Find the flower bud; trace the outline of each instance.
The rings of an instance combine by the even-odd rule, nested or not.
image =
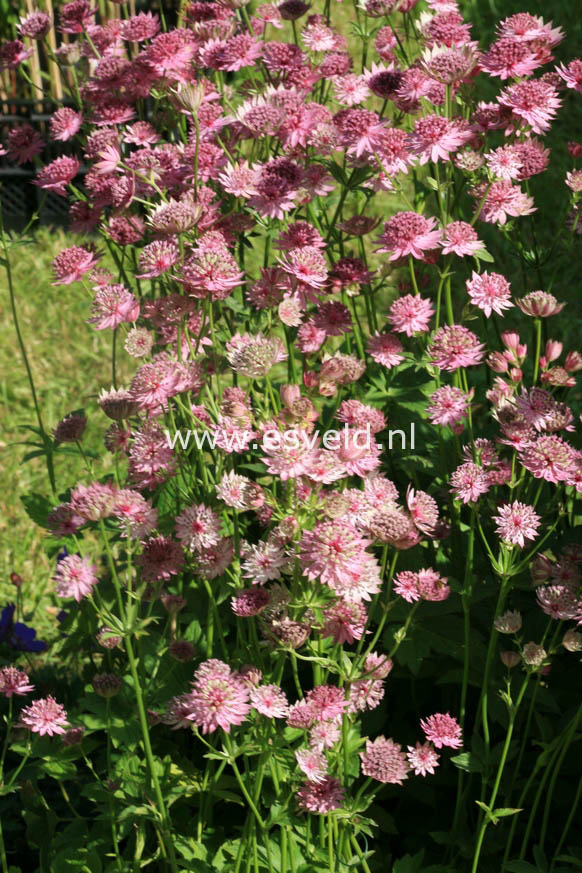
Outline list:
[[[529,666],[540,667],[547,656],[547,654],[544,648],[534,642],[529,642],[523,647],[522,656],[524,663]]]
[[[519,654],[517,652],[509,651],[501,651],[500,654],[500,658],[503,664],[510,669],[518,665],[521,659]]]
[[[567,651],[572,652],[578,652],[582,651],[582,634],[574,629],[568,629],[565,634],[562,641],[562,644]]]
[[[562,352],[563,348],[563,344],[558,341],[549,339],[547,342],[545,348],[545,355],[550,362],[557,360],[560,356]]]
[[[522,615],[517,611],[506,611],[505,613],[497,617],[494,621],[494,627],[499,633],[506,634],[513,634],[518,632],[522,626]]]

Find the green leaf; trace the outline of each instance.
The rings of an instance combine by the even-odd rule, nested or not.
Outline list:
[[[48,498],[38,494],[21,495],[21,500],[25,510],[31,520],[41,527],[48,529],[47,520],[49,514],[53,507]]]
[[[424,855],[424,850],[422,850],[413,856],[407,854],[407,855],[393,864],[392,873],[420,873],[422,866]]]
[[[511,816],[523,811],[523,808],[498,808],[493,810],[493,814],[496,818],[505,817]]]

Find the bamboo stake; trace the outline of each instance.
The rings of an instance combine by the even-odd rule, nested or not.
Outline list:
[[[31,79],[34,87],[33,99],[39,101],[35,103],[36,111],[40,112],[44,111],[40,95],[44,96],[44,88],[41,73],[41,69],[38,46],[37,40],[32,40],[32,53],[29,60],[30,66]],[[26,0],[26,6],[28,13],[32,13],[35,9],[32,0]]]
[[[60,70],[58,66],[47,53],[47,63],[51,84],[51,95],[58,101],[62,101],[63,95],[63,90]],[[54,13],[52,0],[44,0],[45,11],[51,16],[53,24],[47,36],[49,46],[53,55],[56,53],[57,48]]]

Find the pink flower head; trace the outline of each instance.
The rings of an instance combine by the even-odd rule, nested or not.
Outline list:
[[[34,184],[46,190],[52,191],[56,194],[65,197],[67,193],[66,186],[75,178],[79,171],[81,165],[79,160],[72,157],[64,156],[54,160],[40,170]]]
[[[388,320],[395,332],[405,332],[407,336],[428,331],[430,320],[435,311],[430,301],[417,295],[409,294],[395,300],[390,309]]]
[[[469,223],[462,221],[457,221],[448,223],[444,230],[445,235],[441,243],[443,254],[449,254],[453,253],[461,257],[469,255],[473,255],[484,249],[484,244],[479,240],[476,232]]]
[[[518,78],[529,76],[540,64],[535,49],[527,42],[519,40],[511,36],[506,36],[499,39],[491,45],[489,49],[482,57],[479,62],[481,69],[493,76],[497,76],[503,80],[509,78]]]
[[[69,555],[59,561],[54,579],[57,584],[56,592],[59,597],[72,597],[79,603],[82,598],[91,594],[94,586],[98,583],[96,566],[90,563],[88,559],[75,555]]]
[[[451,372],[459,368],[477,365],[484,359],[484,346],[478,340],[477,336],[462,325],[452,325],[439,328],[428,349],[431,361],[439,368]]]
[[[68,107],[65,107],[58,110],[51,116],[50,123],[50,129],[52,140],[66,141],[72,138],[80,130],[83,120],[82,114]]]
[[[452,748],[460,748],[462,745],[461,729],[456,719],[448,713],[437,713],[421,721],[420,725],[428,741],[432,742],[435,747],[439,749],[445,746]]]
[[[260,685],[250,691],[250,699],[252,707],[261,714],[269,718],[286,718],[289,710],[289,705],[284,692],[276,685],[271,684],[269,685]]]
[[[45,698],[36,700],[30,705],[23,709],[20,717],[22,726],[28,728],[34,733],[51,736],[65,733],[64,727],[67,723],[67,714],[63,705],[59,703],[50,695]]]
[[[566,303],[559,303],[555,297],[548,292],[539,290],[529,293],[524,297],[517,300],[517,306],[526,314],[533,317],[547,317],[558,314],[564,307]]]
[[[556,484],[561,481],[567,481],[572,475],[575,469],[575,454],[573,448],[558,436],[552,435],[543,435],[534,440],[527,443],[521,455],[521,463],[536,478],[543,479]]]
[[[344,791],[338,779],[329,776],[321,783],[309,782],[297,791],[298,804],[301,809],[314,814],[326,814],[336,809],[341,808],[344,797]]]
[[[15,695],[23,696],[34,690],[34,686],[28,683],[30,682],[28,675],[24,671],[12,666],[8,666],[0,669],[0,693],[9,698]]]
[[[432,745],[428,742],[423,744],[417,742],[415,746],[408,746],[407,757],[409,764],[413,768],[415,775],[420,775],[425,776],[428,774],[434,775],[435,768],[439,766],[439,756]]]
[[[327,685],[319,685],[309,691],[305,698],[308,705],[314,718],[319,721],[334,720],[339,720],[347,707],[347,703],[344,689],[335,686]]]
[[[12,127],[7,136],[6,145],[6,153],[11,160],[15,160],[20,165],[29,162],[42,153],[44,145],[43,139],[31,125],[25,124]]]
[[[364,775],[383,783],[402,785],[403,781],[408,778],[408,774],[411,768],[407,761],[406,755],[399,744],[380,735],[373,741],[367,740],[365,751],[360,753],[361,769]]]
[[[196,671],[192,690],[188,697],[190,711],[187,718],[202,730],[203,734],[214,732],[220,727],[228,734],[232,725],[240,725],[246,718],[250,710],[248,685],[237,674],[233,673],[228,665],[217,659],[212,659],[203,663]]]
[[[471,400],[471,396],[464,394],[458,387],[446,385],[438,389],[432,394],[431,401],[426,410],[429,418],[432,423],[444,426],[450,425],[454,427],[457,425],[467,416]]]
[[[471,279],[466,282],[467,291],[472,302],[490,318],[493,311],[502,316],[504,309],[512,308],[513,304],[510,299],[510,284],[501,274],[484,272],[480,275],[473,271]]]
[[[124,322],[135,322],[139,316],[140,306],[139,301],[121,283],[100,288],[93,301],[92,308],[92,315],[88,322],[94,325],[97,330],[114,329]]]
[[[565,82],[568,88],[573,89],[579,92],[582,92],[582,61],[578,58],[569,62],[568,65],[560,64],[556,69],[557,72]]]
[[[176,517],[176,535],[186,548],[195,552],[202,552],[206,549],[219,543],[221,522],[219,518],[213,510],[203,504],[198,504],[186,508]]]
[[[532,506],[515,501],[511,504],[506,504],[500,507],[497,515],[492,517],[497,524],[496,530],[503,541],[524,547],[526,540],[535,540],[541,520]]]
[[[277,259],[284,271],[294,277],[297,281],[314,288],[320,288],[327,282],[327,268],[325,259],[319,247],[308,245],[303,247],[290,250],[287,255]]]
[[[363,635],[367,617],[367,613],[363,604],[339,600],[332,606],[323,611],[324,625],[321,635],[333,638],[335,644],[353,643],[355,639],[359,640]]]
[[[74,246],[60,252],[54,259],[52,264],[56,281],[51,284],[56,285],[61,285],[70,284],[80,280],[82,276],[94,268],[98,262],[99,256],[94,252],[79,246]]]
[[[526,122],[535,133],[543,134],[549,130],[553,119],[561,103],[556,88],[542,79],[530,79],[512,85],[502,91],[498,98],[499,103],[512,111],[513,115],[517,117],[519,123]]]
[[[490,487],[490,483],[485,470],[472,462],[465,462],[456,469],[451,476],[450,482],[451,486],[451,491],[457,499],[461,500],[465,503],[476,502],[481,494],[487,493]]]
[[[418,259],[424,259],[424,252],[438,248],[441,235],[439,230],[435,229],[436,221],[434,217],[427,218],[417,212],[398,212],[385,224],[383,233],[378,239],[380,246],[375,250],[379,253],[386,253],[391,252],[390,259],[392,261],[410,255]]]
[[[419,119],[416,123],[410,140],[411,150],[419,156],[419,163],[423,165],[430,161],[435,162],[439,160],[448,161],[451,153],[455,152],[469,141],[473,135],[469,128],[463,124],[459,120],[453,121],[443,116],[431,115]]]
[[[298,766],[310,782],[322,784],[325,783],[328,775],[328,764],[323,752],[313,748],[298,749],[295,754]]]
[[[403,347],[399,339],[393,333],[387,334],[378,334],[370,338],[368,342],[368,354],[377,362],[388,369],[396,366],[404,360]]]

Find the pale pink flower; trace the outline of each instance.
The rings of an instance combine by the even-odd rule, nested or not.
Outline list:
[[[484,249],[484,245],[482,241],[478,239],[477,233],[469,223],[462,221],[456,221],[448,223],[444,229],[444,239],[440,242],[443,254],[449,254],[454,253],[461,257],[468,255],[473,255]]]
[[[214,732],[220,727],[228,734],[232,725],[240,725],[246,718],[250,710],[248,686],[237,674],[233,673],[228,665],[217,659],[212,659],[203,663],[196,671],[192,690],[188,697],[189,713],[186,717],[202,730],[203,734]]]
[[[453,121],[443,116],[429,115],[417,120],[411,136],[410,143],[411,150],[419,157],[419,162],[421,166],[429,161],[436,162],[440,160],[448,161],[451,153],[455,152],[469,141],[473,135],[468,126],[458,120]]]
[[[63,705],[59,703],[50,695],[45,698],[36,700],[31,704],[23,709],[20,716],[21,725],[42,736],[46,735],[51,736],[65,733],[65,726],[67,723],[67,714]]]
[[[503,541],[524,547],[526,540],[535,540],[541,520],[533,507],[515,500],[512,504],[506,504],[498,508],[498,515],[493,516],[493,521],[497,522],[496,531]]]
[[[404,780],[408,778],[408,774],[411,768],[407,761],[406,755],[399,744],[380,735],[374,741],[366,740],[365,751],[360,753],[361,768],[363,775],[370,777],[380,782],[385,783],[401,785]]]
[[[191,551],[202,552],[209,547],[215,546],[219,543],[221,525],[220,520],[214,511],[203,504],[188,506],[176,517],[176,535],[183,545]]]
[[[298,804],[301,809],[314,814],[326,814],[336,809],[341,808],[344,797],[344,791],[338,779],[328,776],[323,783],[317,783],[309,782],[297,791]]]
[[[498,98],[500,104],[510,109],[518,119],[518,123],[527,123],[534,132],[542,135],[548,131],[555,115],[562,102],[555,87],[542,79],[530,79],[512,85],[502,91]]]
[[[432,742],[436,748],[440,749],[445,746],[452,748],[458,748],[462,746],[462,742],[461,729],[456,719],[448,713],[437,713],[421,721],[420,725],[428,741]]]
[[[56,592],[59,597],[72,597],[79,603],[83,597],[91,595],[93,588],[98,583],[97,572],[97,567],[88,560],[77,555],[69,555],[59,561],[54,579],[57,584]]]
[[[390,309],[388,320],[395,332],[401,332],[410,337],[414,334],[428,331],[430,320],[435,311],[430,301],[417,295],[409,294],[395,300]]]
[[[393,333],[387,334],[379,334],[369,338],[367,351],[371,358],[388,369],[396,366],[404,360],[403,347],[399,339]]]
[[[250,693],[250,700],[252,707],[256,709],[259,713],[269,718],[286,718],[289,710],[289,705],[285,693],[276,685],[271,684],[267,685],[260,685],[252,689]]]
[[[300,749],[296,750],[295,755],[298,766],[310,782],[322,784],[326,781],[328,774],[328,764],[324,754],[316,749],[312,748]]]
[[[435,335],[428,350],[431,361],[439,368],[451,372],[461,367],[473,366],[479,364],[484,356],[484,346],[478,340],[477,336],[462,325],[452,325],[440,328]]]
[[[431,401],[426,410],[428,416],[433,424],[447,425],[456,426],[467,416],[471,401],[473,395],[466,395],[458,387],[445,385],[436,390],[431,397]]]
[[[406,756],[410,765],[414,770],[415,775],[420,775],[425,776],[428,774],[434,775],[435,768],[439,766],[439,756],[432,745],[428,742],[423,744],[417,742],[415,746],[408,746],[408,751]]]
[[[479,275],[473,270],[471,279],[466,281],[466,287],[471,301],[489,317],[495,312],[502,317],[503,310],[513,307],[510,297],[510,284],[502,275],[494,272],[490,273],[486,271]]]
[[[10,698],[14,695],[23,696],[34,690],[34,686],[28,683],[30,682],[28,675],[24,671],[12,666],[7,666],[0,669],[0,694],[3,694],[6,698]]]
[[[415,212],[398,212],[384,226],[384,231],[378,239],[380,246],[375,250],[379,253],[391,253],[389,260],[392,261],[409,255],[418,259],[423,259],[426,251],[434,250],[439,246],[441,235],[440,231],[436,228],[436,220],[433,216],[428,218]]]
[[[457,499],[461,500],[465,503],[477,501],[481,494],[487,493],[490,487],[490,484],[485,470],[472,462],[465,462],[456,469],[451,476],[450,481],[451,487],[450,489]]]

